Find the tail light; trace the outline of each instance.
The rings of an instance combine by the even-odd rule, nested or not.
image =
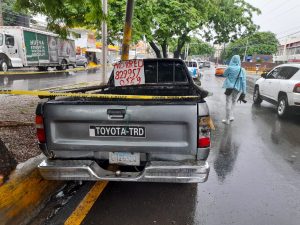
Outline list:
[[[293,92],[298,93],[300,93],[300,83],[297,83],[294,87]]]
[[[36,129],[38,141],[41,143],[45,143],[46,141],[46,137],[44,128],[43,117],[40,115],[36,115]]]
[[[206,116],[208,117],[199,117],[198,120],[198,138],[197,147],[200,148],[205,148],[210,147],[211,142],[210,141],[211,125],[211,121],[210,117]]]

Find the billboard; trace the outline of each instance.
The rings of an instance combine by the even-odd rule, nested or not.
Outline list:
[[[33,32],[24,30],[24,35],[26,51],[26,56],[28,64],[49,63],[53,63],[58,64],[60,57],[63,58],[68,59],[72,62],[75,62],[76,50],[74,41],[68,40],[63,40],[56,37]]]
[[[48,39],[46,35],[36,33],[28,31],[24,31],[24,35],[26,51],[26,56],[28,63],[33,62],[49,62],[48,43]]]

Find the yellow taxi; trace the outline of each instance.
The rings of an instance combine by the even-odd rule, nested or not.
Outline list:
[[[215,72],[215,76],[223,76],[225,69],[226,71],[227,66],[225,65],[219,65],[217,66],[216,67]]]

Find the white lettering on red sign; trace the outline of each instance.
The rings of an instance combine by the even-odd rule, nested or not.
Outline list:
[[[134,85],[145,84],[144,63],[145,62],[141,59],[136,59],[134,60],[124,61],[114,64],[114,80],[115,86],[123,86]]]

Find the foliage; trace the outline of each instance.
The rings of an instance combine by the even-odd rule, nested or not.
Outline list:
[[[186,42],[190,42],[192,34],[204,37],[207,40],[215,40],[216,43],[224,43],[235,39],[240,36],[247,35],[255,31],[258,27],[253,24],[252,17],[253,13],[260,13],[260,11],[243,0],[189,0],[184,1],[180,0],[154,0],[149,3],[152,7],[145,7],[136,12],[137,16],[148,15],[146,11],[151,10],[152,20],[144,17],[141,21],[144,26],[143,31],[147,33],[147,39],[151,42],[155,42],[155,44],[161,46],[162,51],[175,42],[176,44],[176,48],[174,48],[174,57],[179,57],[179,56]],[[144,4],[142,0],[137,0],[137,4]]]
[[[24,10],[18,10],[20,11],[16,12],[14,5],[15,7],[16,0],[2,0],[2,4],[3,22],[5,26],[16,25],[23,24],[21,25],[26,25],[25,21],[27,18],[27,26],[29,23],[29,19],[26,14]]]
[[[163,57],[167,57],[167,49],[172,43],[176,43],[174,50],[174,57],[179,57],[183,48],[186,43],[191,41],[191,37],[196,35],[201,36],[207,40],[213,40],[217,43],[224,43],[255,31],[258,27],[253,24],[252,17],[253,13],[261,13],[258,9],[250,5],[244,0],[143,0],[136,0],[135,5],[133,25],[133,42],[145,36],[147,40],[155,51],[158,57],[161,57],[161,50],[163,53]],[[67,28],[79,26],[100,30],[103,17],[101,13],[101,0],[16,0],[19,7],[27,10],[33,13],[42,13],[48,17],[49,29],[66,37]],[[115,40],[120,41],[122,37],[126,6],[126,0],[108,0],[109,7],[107,20],[110,42]]]
[[[97,0],[16,0],[16,6],[18,10],[25,9],[32,14],[37,14],[39,13],[47,16],[48,29],[60,34],[61,36],[66,37],[67,35],[67,29],[70,28],[81,26],[87,27],[93,29],[101,29],[101,22],[103,18],[102,13],[102,6],[101,1]]]
[[[259,27],[253,23],[252,18],[254,13],[259,14],[262,12],[244,0],[210,0],[208,24],[205,28],[205,36],[207,40],[214,40],[215,44],[227,43],[236,39],[241,36],[245,36],[254,33]]]
[[[196,38],[192,38],[191,41],[191,43],[189,43],[189,55],[210,55],[214,54],[215,50],[213,46],[212,46],[208,43],[205,42],[201,40]]]
[[[247,55],[259,54],[268,55],[274,54],[277,52],[277,48],[279,43],[274,33],[270,32],[257,32],[247,37],[243,37],[235,41],[230,43],[226,48],[226,52],[222,54],[224,58],[227,59],[231,58],[233,55],[237,54],[241,56],[241,58],[243,58],[247,45]]]

